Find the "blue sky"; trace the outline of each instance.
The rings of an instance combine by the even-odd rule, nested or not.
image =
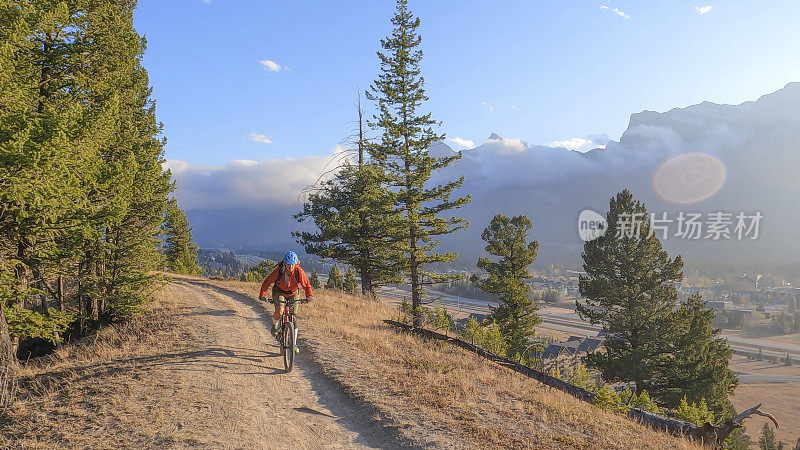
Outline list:
[[[625,129],[631,113],[647,109],[661,111],[707,101],[733,104],[755,99],[800,78],[800,3],[787,1],[753,2],[609,1],[410,1],[411,9],[422,18],[423,65],[430,110],[450,139],[459,138],[479,145],[493,132],[535,144],[601,136],[616,140]],[[222,165],[234,160],[262,160],[330,154],[337,143],[354,129],[356,88],[367,89],[378,70],[379,39],[388,33],[395,2],[382,0],[332,1],[140,0],[135,19],[137,30],[148,37],[148,48],[144,59],[167,140],[166,157],[198,165]]]

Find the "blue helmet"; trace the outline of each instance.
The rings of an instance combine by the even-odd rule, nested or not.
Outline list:
[[[286,264],[297,264],[299,263],[299,259],[297,254],[293,251],[290,251],[285,254],[283,261]]]

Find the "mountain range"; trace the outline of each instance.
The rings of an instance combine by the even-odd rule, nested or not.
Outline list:
[[[705,221],[714,213],[731,214],[733,232],[739,212],[751,217],[761,213],[757,239],[750,239],[753,233],[743,239],[690,239],[675,237],[677,222],[673,222],[663,245],[672,254],[680,254],[697,264],[740,264],[759,263],[792,264],[800,262],[800,245],[797,234],[800,228],[800,83],[790,83],[781,90],[738,105],[706,103],[661,112],[645,111],[631,115],[627,129],[619,139],[585,152],[555,147],[528,144],[517,139],[506,139],[494,134],[476,148],[460,150],[462,158],[434,175],[433,182],[465,176],[460,193],[472,195],[472,202],[455,213],[471,221],[468,230],[444,237],[441,248],[460,252],[460,267],[474,268],[476,258],[484,254],[480,234],[495,214],[526,214],[535,225],[529,237],[540,242],[539,263],[579,264],[582,244],[578,234],[578,215],[587,208],[605,215],[610,197],[627,188],[659,217],[674,219],[680,214],[700,213]],[[175,170],[176,163],[170,163],[178,183],[178,197],[192,199],[185,207],[194,228],[195,238],[201,247],[236,247],[278,249],[295,246],[289,232],[299,226],[290,216],[302,206],[288,191],[281,200],[267,199],[249,205],[215,200],[213,206],[204,203],[205,182],[218,183],[222,180],[242,184],[241,178],[220,175],[235,168],[231,165],[211,171]],[[307,185],[313,182],[319,160],[308,160],[303,171]],[[428,151],[440,157],[457,153],[444,142],[439,142]],[[243,165],[272,173],[275,160]],[[304,181],[303,177],[295,182],[298,193]],[[216,186],[215,193],[226,192],[226,186]]]

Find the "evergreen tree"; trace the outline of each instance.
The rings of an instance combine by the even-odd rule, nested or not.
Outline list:
[[[672,342],[673,351],[664,359],[664,372],[655,383],[657,387],[658,399],[672,409],[680,402],[681,397],[687,397],[692,402],[707,401],[710,409],[719,419],[732,415],[732,406],[729,399],[738,384],[738,378],[729,367],[729,361],[734,352],[720,335],[720,330],[712,328],[711,323],[714,318],[714,311],[710,310],[700,294],[696,293],[680,304],[674,319],[678,326]]]
[[[45,312],[53,298],[62,310],[76,306],[81,317],[97,322],[127,315],[146,301],[153,279],[149,272],[157,267],[159,257],[157,236],[170,183],[161,166],[163,143],[152,105],[146,72],[140,64],[144,43],[132,26],[133,1],[108,0],[93,2],[0,2],[0,14],[5,25],[0,41],[0,65],[4,66],[0,83],[0,177],[3,181],[0,197],[4,213],[0,217],[0,252],[13,272],[8,301],[19,307],[35,307]]]
[[[356,295],[358,292],[358,282],[356,278],[354,270],[351,268],[349,268],[345,275],[344,279],[342,283],[342,290],[352,295]]]
[[[0,79],[0,157],[0,204],[3,212],[0,216],[0,256],[9,263],[5,269],[13,272],[10,286],[10,302],[19,307],[31,307],[35,301],[46,307],[49,277],[63,273],[62,260],[73,254],[78,246],[66,245],[65,240],[83,231],[75,220],[84,204],[83,173],[92,173],[84,168],[92,145],[83,139],[91,138],[82,115],[90,108],[72,94],[80,79],[70,72],[85,62],[83,41],[80,29],[75,26],[77,19],[66,2],[46,8],[40,3],[3,2],[0,6],[0,14],[5,25],[0,40],[0,63],[3,75]]]
[[[358,111],[358,131],[355,142],[358,156],[357,165],[350,162],[346,153],[344,164],[337,170],[332,178],[321,181],[310,195],[301,212],[294,216],[300,223],[311,218],[318,232],[296,231],[292,233],[308,253],[340,261],[357,268],[360,274],[362,294],[374,297],[376,288],[387,283],[400,281],[396,271],[402,255],[385,244],[393,226],[393,199],[382,183],[383,178],[381,169],[365,159],[366,139],[364,135],[363,116],[359,96]]]
[[[92,229],[81,263],[83,267],[80,295],[86,298],[84,312],[96,322],[108,322],[126,318],[139,312],[149,298],[155,277],[151,272],[161,264],[159,237],[168,194],[171,189],[170,174],[162,169],[164,140],[160,137],[161,125],[157,122],[147,74],[141,64],[145,43],[132,26],[135,2],[129,0],[108,0],[91,4],[85,13],[87,52],[98,63],[89,65],[86,75],[87,101],[99,105],[98,134],[96,155],[102,163],[96,172],[93,186],[89,193],[93,208]]]
[[[325,285],[325,289],[342,289],[343,285],[343,280],[341,275],[336,264],[335,263],[328,275],[328,279]]]
[[[189,223],[184,213],[178,206],[177,201],[173,198],[168,201],[163,227],[164,241],[164,249],[165,262],[168,269],[175,273],[191,275],[198,275],[202,274],[202,270],[199,266],[197,260],[197,255],[198,247],[194,244],[191,232],[192,228]]]
[[[797,296],[790,296],[788,302],[788,312],[791,313],[797,311],[797,306],[798,308],[797,301]]]
[[[251,267],[250,269],[243,273],[241,277],[242,281],[251,282],[257,282],[261,283],[275,268],[278,263],[274,261],[270,260],[266,260],[261,262],[255,266]]]
[[[536,312],[537,308],[529,295],[530,287],[525,281],[531,277],[528,267],[534,263],[539,245],[537,241],[527,242],[527,233],[532,227],[531,221],[523,215],[510,218],[497,213],[482,234],[482,239],[487,242],[486,250],[490,255],[499,257],[499,261],[493,261],[488,258],[480,258],[476,265],[488,274],[488,278],[479,282],[479,287],[486,292],[495,295],[500,306],[493,308],[488,320],[496,322],[499,326],[506,344],[506,351],[509,357],[520,361],[525,355],[535,331],[535,326],[541,321]]]
[[[435,253],[439,237],[467,227],[466,220],[455,217],[440,217],[447,211],[461,206],[469,202],[469,196],[450,200],[451,194],[463,184],[463,178],[442,185],[428,186],[432,173],[449,165],[461,156],[432,157],[426,149],[444,137],[433,130],[439,124],[431,118],[431,114],[419,112],[427,98],[424,91],[424,81],[419,67],[423,52],[419,49],[421,39],[417,32],[420,22],[408,9],[407,0],[397,0],[396,12],[391,21],[394,27],[393,33],[381,40],[382,52],[378,52],[382,72],[373,83],[368,98],[377,102],[377,113],[370,125],[381,132],[380,140],[369,145],[368,150],[372,159],[382,170],[382,174],[394,198],[396,226],[387,236],[387,246],[403,253],[401,270],[410,279],[414,326],[422,326],[420,305],[424,295],[423,286],[456,278],[430,272],[425,269],[426,265],[451,261],[458,257],[455,253]]]
[[[745,427],[741,426],[734,429],[725,440],[725,448],[729,450],[750,450],[753,444],[750,436],[746,432]]]
[[[163,148],[146,72],[140,64],[145,43],[132,27],[135,2],[130,0],[66,1],[0,1],[0,121],[0,323],[0,373],[9,374],[6,311],[13,312],[16,330],[52,339],[51,323],[61,323],[74,312],[92,325],[129,316],[139,310],[154,286],[152,272],[160,261],[158,236],[171,183],[162,168]],[[0,374],[0,385],[11,379]],[[58,309],[49,307],[55,299]]]
[[[576,301],[576,308],[580,316],[594,324],[601,324],[605,334],[605,353],[597,352],[586,356],[585,360],[588,366],[599,370],[606,382],[635,381],[636,394],[646,389],[655,398],[659,398],[658,389],[653,389],[670,349],[670,343],[676,335],[674,313],[677,300],[676,289],[672,283],[682,279],[682,261],[680,257],[670,259],[656,236],[648,234],[647,211],[643,204],[635,200],[630,192],[625,190],[611,199],[607,220],[608,228],[604,235],[585,243],[583,255],[585,275],[579,278],[580,293],[586,298],[586,306]]]
[[[765,423],[762,428],[760,437],[758,442],[760,450],[777,450],[777,444],[775,441],[775,437],[774,432],[769,425]]]
[[[313,270],[312,268],[312,273],[309,279],[309,282],[313,288],[317,289],[321,287],[321,283],[315,267]]]

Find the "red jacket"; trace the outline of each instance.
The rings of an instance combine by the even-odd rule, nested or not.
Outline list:
[[[282,295],[287,296],[294,296],[297,292],[299,286],[302,286],[305,292],[306,298],[313,296],[312,287],[304,271],[299,265],[295,265],[294,273],[290,273],[288,283],[285,276],[280,274],[283,263],[279,263],[277,267],[272,272],[264,281],[262,284],[259,297],[268,296],[268,292],[277,281],[277,286],[280,290]]]

